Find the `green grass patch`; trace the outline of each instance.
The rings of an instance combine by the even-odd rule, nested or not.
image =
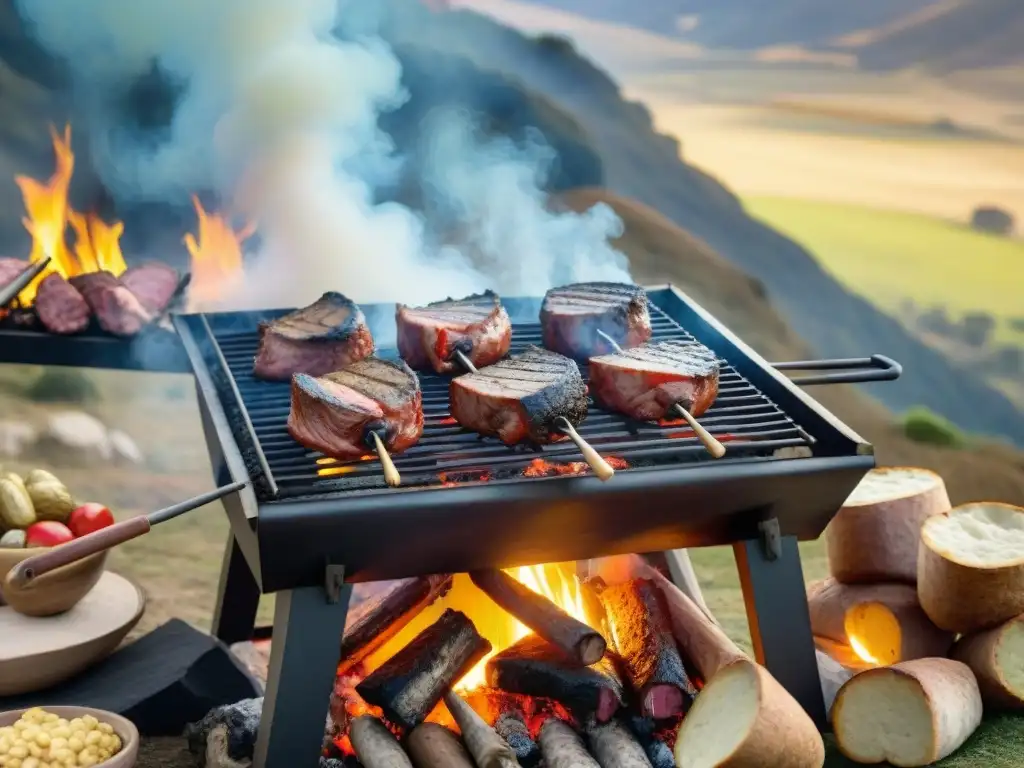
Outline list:
[[[916,407],[907,411],[902,420],[903,431],[907,437],[915,442],[943,447],[956,448],[963,447],[967,441],[963,433],[958,428],[945,418],[924,407]]]
[[[1024,313],[1020,286],[1024,285],[1024,242],[975,232],[967,226],[922,215],[825,202],[771,197],[755,197],[743,200],[749,212],[808,248],[839,281],[888,312],[896,313],[907,298],[920,307],[945,306],[953,319],[973,311],[990,313],[997,321],[994,337],[998,341],[1024,341],[1024,332],[1012,327],[1011,321]]]

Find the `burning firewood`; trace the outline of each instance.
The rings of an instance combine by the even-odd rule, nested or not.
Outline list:
[[[444,726],[430,722],[425,722],[413,729],[406,740],[406,746],[416,768],[477,768],[457,735]]]
[[[402,630],[414,618],[440,597],[444,596],[452,586],[452,575],[433,575],[391,582],[385,591],[366,600],[353,612],[341,642],[341,661],[338,671],[340,676],[369,656]]]
[[[953,642],[953,635],[936,627],[926,615],[919,604],[915,587],[905,584],[845,585],[830,578],[808,586],[808,599],[811,627],[814,635],[852,647],[867,660],[879,664],[891,664],[918,658],[946,656]]]
[[[604,724],[590,724],[587,729],[587,740],[593,754],[602,768],[652,768],[651,762],[647,757],[643,748],[635,737],[623,723],[614,719]]]
[[[983,706],[978,684],[970,668],[961,662],[943,658],[927,658],[865,671],[851,678],[838,693],[832,712],[832,718],[836,743],[843,754],[858,763],[873,764],[887,762],[906,767],[931,765],[951,754],[960,747],[981,723]]]
[[[366,715],[353,719],[349,735],[356,755],[365,768],[413,768],[411,761],[393,734],[377,719],[371,716]]]
[[[651,581],[644,579],[635,579],[625,583],[605,588],[598,594],[605,609],[615,649],[621,658],[630,683],[640,699],[642,714],[658,719],[666,719],[682,713],[688,708],[697,692],[686,673],[662,603],[661,594]]]
[[[450,691],[444,697],[446,705],[458,725],[467,748],[472,756],[477,768],[514,768],[519,765],[513,750],[473,709],[469,704],[456,694]]]
[[[539,636],[558,647],[567,655],[575,658],[584,666],[595,664],[603,657],[606,649],[606,642],[599,632],[573,618],[551,601],[499,570],[483,570],[469,573],[473,583],[484,592],[497,604],[532,630]]]
[[[578,735],[568,724],[556,719],[549,719],[542,726],[539,733],[538,740],[544,760],[545,768],[601,768],[589,753]]]
[[[495,722],[495,730],[512,749],[521,768],[535,768],[542,759],[539,747],[532,737],[528,726],[521,713],[512,711],[502,713]]]
[[[705,683],[678,731],[674,747],[677,765],[682,768],[698,765],[739,768],[743,766],[785,766],[789,768],[821,768],[824,762],[824,742],[814,723],[795,699],[765,669],[748,658],[701,609],[667,579],[652,569],[647,569],[646,574],[664,594],[673,633],[687,659],[691,661]]]
[[[557,648],[536,635],[529,635],[488,660],[486,667],[487,683],[493,687],[530,696],[545,696],[555,698],[571,710],[578,719],[592,715],[600,722],[607,722],[624,702],[622,684],[611,661],[606,657],[593,666],[580,667],[575,659],[566,656]]]
[[[448,690],[491,650],[491,644],[478,633],[471,620],[462,612],[447,609],[433,625],[424,630],[380,667],[356,686],[356,691],[367,703],[380,707],[388,719],[409,731],[421,723]]]

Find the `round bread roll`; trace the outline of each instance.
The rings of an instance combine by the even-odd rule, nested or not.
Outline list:
[[[948,756],[961,746],[980,724],[982,716],[982,701],[975,675],[965,664],[945,658],[928,658],[862,671],[844,684],[837,695],[832,711],[833,730],[839,750],[853,761],[865,764],[887,763],[905,768],[929,765]]]
[[[888,665],[919,658],[945,656],[953,643],[954,635],[935,626],[920,607],[915,587],[907,584],[845,585],[833,579],[826,579],[808,587],[808,601],[812,632],[816,636],[849,646],[859,657],[876,665]]]
[[[930,516],[949,510],[951,505],[942,478],[929,470],[909,467],[874,468],[867,474],[826,528],[824,534],[831,576],[844,583],[901,582],[913,584],[916,580],[919,533],[924,520]]]
[[[979,502],[960,506],[945,514],[929,518],[922,527],[918,561],[918,595],[922,608],[936,625],[951,632],[969,634],[992,627],[1024,613],[1024,508],[996,502]]]
[[[674,749],[677,768],[821,768],[825,757],[822,737],[808,715],[784,688],[762,666],[742,657],[726,664],[709,679],[679,727]]]
[[[960,638],[954,647],[951,656],[969,666],[977,677],[983,700],[987,706],[999,709],[1024,709],[1024,616],[1019,616],[992,629]]]

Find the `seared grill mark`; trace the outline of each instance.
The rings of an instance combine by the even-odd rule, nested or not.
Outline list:
[[[611,351],[609,346],[597,331],[605,333],[623,347],[635,347],[650,338],[651,327],[646,295],[642,288],[635,285],[611,283],[582,283],[551,289],[546,293],[540,314],[544,343],[548,348],[580,361],[585,361],[594,355]]]

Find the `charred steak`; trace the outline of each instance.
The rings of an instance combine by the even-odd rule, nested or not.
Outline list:
[[[540,314],[544,346],[579,361],[586,361],[593,356],[614,351],[596,331],[601,330],[624,348],[636,347],[648,340],[652,332],[646,294],[638,285],[596,282],[575,284],[549,290],[545,296]]]
[[[488,366],[504,357],[509,351],[512,331],[509,317],[497,295],[489,291],[483,294],[455,300],[448,299],[416,308],[399,305],[396,312],[397,344],[400,355],[409,365],[418,370],[431,370],[443,374],[461,370],[461,365],[453,355],[458,349],[478,368]]]
[[[62,275],[55,272],[50,274],[40,282],[35,299],[35,309],[43,326],[52,333],[61,334],[72,334],[80,332],[88,326],[92,313],[85,299]]]
[[[402,362],[393,362],[371,357],[351,364],[347,368],[318,377],[299,373],[293,376],[291,406],[287,427],[293,439],[304,446],[334,458],[345,460],[356,459],[373,451],[371,432],[378,432],[390,453],[397,454],[416,444],[423,433],[422,397],[417,376]]]
[[[121,282],[134,294],[145,309],[156,316],[163,314],[177,291],[180,280],[178,271],[163,262],[151,261],[127,269],[120,277]]]
[[[696,342],[671,340],[649,343],[619,352],[591,358],[589,368],[589,383],[592,394],[601,405],[639,420],[657,420],[672,416],[668,410],[679,403],[695,417],[703,413],[713,404],[718,392],[719,364],[717,357],[710,349]]]
[[[461,426],[484,435],[497,436],[504,444],[513,445],[526,441],[548,443],[560,438],[555,419],[565,417],[574,427],[582,422],[587,413],[587,390],[576,364],[564,356],[532,345],[521,354],[500,361],[479,371],[453,379],[450,386],[450,413]]]
[[[101,328],[109,333],[121,336],[132,336],[139,332],[143,327],[154,319],[153,315],[145,309],[136,296],[112,274],[106,271],[97,271],[70,278],[70,283],[84,298],[89,307],[96,316]]]
[[[254,374],[258,377],[271,380],[289,380],[296,372],[319,376],[341,369],[374,353],[374,342],[362,311],[354,302],[337,292],[328,292],[310,306],[295,311],[268,323],[261,324],[259,345],[254,364]]]

